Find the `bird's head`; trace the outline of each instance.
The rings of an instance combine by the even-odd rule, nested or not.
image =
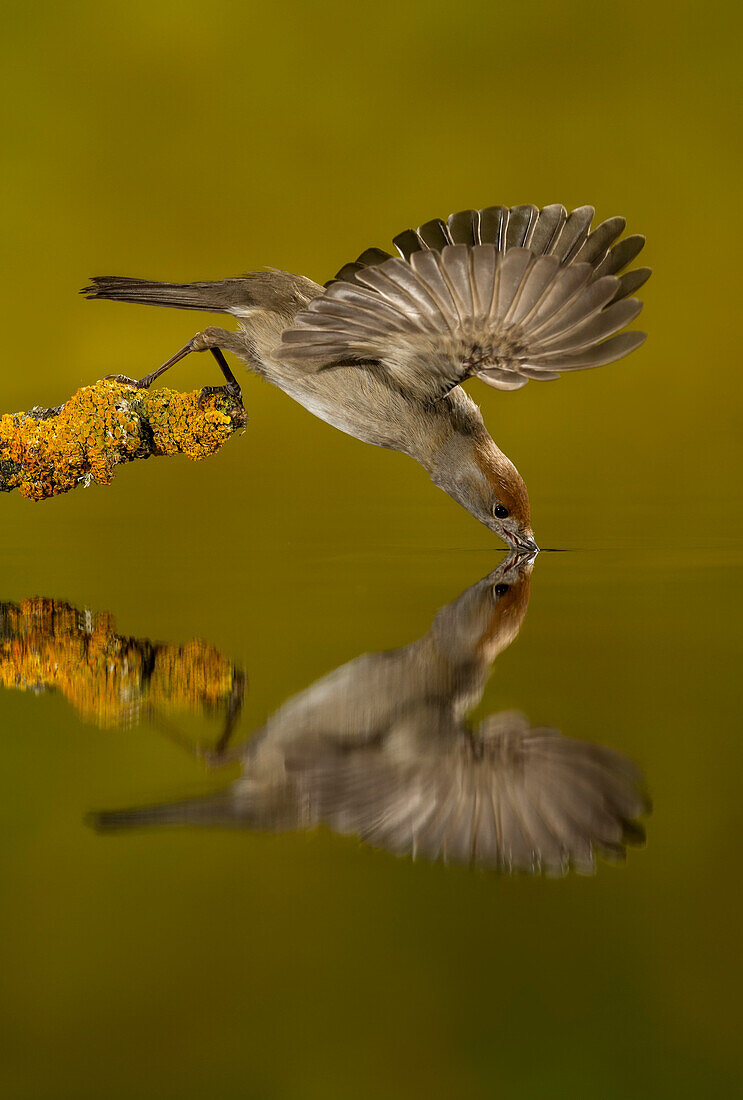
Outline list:
[[[477,519],[495,533],[514,550],[524,553],[535,553],[538,549],[531,529],[529,499],[525,483],[514,465],[498,448],[489,436],[479,437],[456,435],[440,454],[432,475],[433,480]]]

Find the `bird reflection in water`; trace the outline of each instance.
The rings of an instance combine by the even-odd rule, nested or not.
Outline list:
[[[195,638],[181,647],[118,635],[112,615],[79,610],[64,601],[35,597],[16,603],[0,602],[0,686],[39,693],[54,690],[63,694],[83,719],[101,728],[130,727],[144,720],[155,723],[178,739],[177,729],[169,724],[174,716],[188,712],[224,715],[224,736],[228,736],[241,710],[247,679],[216,648]]]
[[[505,711],[490,715],[473,731],[465,720],[480,701],[495,658],[515,639],[527,610],[533,558],[512,554],[495,570],[438,612],[428,633],[401,650],[362,655],[335,670],[289,700],[240,748],[221,747],[210,759],[216,765],[240,760],[243,775],[217,794],[167,804],[96,814],[93,823],[102,830],[175,823],[278,831],[308,829],[323,824],[338,833],[355,835],[372,846],[422,859],[481,866],[501,871],[561,875],[570,870],[593,873],[597,856],[621,861],[628,844],[643,842],[645,833],[636,819],[650,810],[641,771],[619,751],[562,736],[558,730],[531,726],[523,713]]]

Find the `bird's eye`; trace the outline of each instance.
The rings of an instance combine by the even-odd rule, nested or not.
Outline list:
[[[500,583],[494,587],[494,592],[497,597],[501,597],[507,593],[510,587],[508,584]]]
[[[509,512],[507,508],[502,504],[499,503],[494,506],[493,511],[494,515],[498,518],[504,519],[509,516]]]

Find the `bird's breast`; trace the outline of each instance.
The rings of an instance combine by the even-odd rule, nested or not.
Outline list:
[[[412,411],[409,402],[391,390],[362,366],[349,366],[299,374],[285,369],[270,372],[269,378],[289,396],[315,416],[341,431],[365,442],[378,446],[406,451],[405,441],[409,436]]]

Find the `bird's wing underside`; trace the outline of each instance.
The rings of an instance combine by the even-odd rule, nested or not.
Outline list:
[[[650,809],[641,772],[627,757],[607,747],[563,737],[556,729],[530,728],[527,718],[517,712],[502,712],[487,718],[474,738],[460,727],[452,750],[398,758],[382,750],[355,753],[329,750],[305,760],[287,760],[287,767],[313,811],[313,821],[322,821],[338,832],[356,834],[371,845],[418,858],[476,865],[510,872],[565,874],[571,867],[586,874],[594,871],[596,854],[615,861],[624,857],[627,844],[642,842],[645,833],[636,820]]]
[[[630,296],[649,278],[649,268],[635,269],[621,274],[642,248],[645,239],[635,234],[615,243],[625,227],[624,218],[611,218],[590,231],[594,208],[581,207],[568,214],[562,206],[523,206],[462,212],[401,233],[394,242],[402,256],[395,258],[378,249],[366,250],[354,264],[346,265],[320,296],[295,317],[292,327],[284,332],[278,356],[318,369],[349,361],[380,360],[402,386],[434,396],[474,374],[498,389],[518,389],[530,379],[556,379],[561,372],[606,364],[629,353],[644,340],[644,332],[619,332],[638,315],[642,303]]]

